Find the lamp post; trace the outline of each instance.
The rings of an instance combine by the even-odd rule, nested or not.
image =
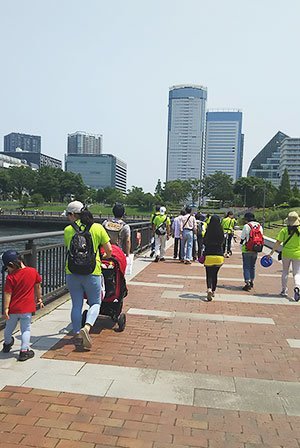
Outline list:
[[[266,183],[264,180],[263,196],[263,211],[262,226],[264,229],[265,223],[265,213],[266,197]]]

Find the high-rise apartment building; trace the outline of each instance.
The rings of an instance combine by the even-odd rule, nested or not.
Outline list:
[[[39,136],[25,134],[17,133],[11,133],[4,136],[4,152],[14,152],[18,150],[18,149],[23,151],[32,152],[36,153],[41,152],[41,137]]]
[[[92,188],[99,189],[107,187],[117,188],[126,194],[127,172],[127,164],[111,154],[91,155],[92,154],[67,154],[65,160],[65,170],[75,173],[81,174],[83,180],[86,185]]]
[[[280,177],[282,177],[284,170],[287,169],[289,176],[291,186],[296,185],[300,188],[300,138],[285,138],[282,142],[280,149],[280,163],[279,167]]]
[[[272,138],[263,148],[252,161],[248,170],[247,176],[251,176],[258,177],[271,182],[275,187],[279,187],[280,183],[280,173],[279,169],[280,163],[280,148],[282,143],[284,139],[289,137],[281,131],[278,131]]]
[[[217,171],[221,171],[231,176],[235,182],[242,175],[243,149],[244,137],[242,133],[242,112],[238,110],[224,110],[220,111],[208,111],[206,117],[206,140],[205,163],[205,175],[209,175],[213,174]]]
[[[68,147],[67,154],[102,154],[103,136],[100,134],[89,134],[85,132],[78,132],[80,131],[68,135]]]
[[[194,178],[198,179],[202,178],[204,158],[205,117],[207,94],[207,88],[195,85],[179,85],[173,86],[169,89],[168,122],[167,162],[166,173],[166,181],[179,179],[184,180]]]

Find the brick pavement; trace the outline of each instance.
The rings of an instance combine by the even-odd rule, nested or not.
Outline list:
[[[93,332],[101,337],[94,337],[93,354],[76,352],[69,336],[62,340],[47,353],[45,357],[55,359],[85,360],[85,362],[133,367],[154,368],[220,375],[279,380],[298,381],[300,376],[300,351],[289,346],[287,339],[299,338],[299,314],[292,311],[294,307],[279,305],[267,305],[225,302],[208,302],[168,299],[160,298],[165,288],[154,288],[143,286],[129,285],[129,295],[125,303],[125,309],[132,307],[173,311],[266,317],[273,317],[275,326],[226,322],[192,321],[185,319],[164,319],[159,317],[129,316],[125,334],[117,333],[109,329],[105,329],[98,323]],[[204,268],[199,265],[184,265],[176,261],[168,260],[163,263],[152,263],[134,278],[137,282],[162,282],[156,274],[204,275]],[[254,293],[258,294],[261,288],[263,295],[274,295],[280,288],[280,278],[258,277],[257,285]],[[204,280],[164,279],[162,283],[184,284],[184,291],[205,291]],[[221,269],[220,276],[231,278],[241,276],[241,269]],[[258,273],[279,274],[279,263],[267,270],[258,265]],[[226,293],[230,292],[229,286],[236,288],[232,292],[237,293],[237,283],[221,281],[221,285],[226,286]],[[235,255],[226,263],[235,264],[241,263],[240,255]],[[238,290],[245,296],[250,294],[241,291],[242,280]],[[218,293],[225,289],[220,287]]]
[[[91,448],[125,447],[130,448],[180,448],[195,447],[218,448],[279,448],[300,447],[300,417],[267,413],[247,412],[136,400],[102,397],[13,386],[7,386],[0,393],[0,445],[6,448],[16,447]],[[129,284],[129,295],[125,303],[125,309],[136,308],[243,316],[272,317],[277,325],[260,325],[231,322],[193,321],[186,319],[169,319],[129,315],[125,333],[117,333],[99,322],[96,326],[93,337],[93,348],[91,352],[76,352],[68,334],[42,357],[55,360],[80,361],[88,363],[212,374],[230,377],[242,377],[299,382],[300,370],[300,350],[289,346],[286,339],[299,338],[299,310],[293,306],[214,301],[210,303],[194,300],[167,299],[160,297],[167,288],[154,288]],[[205,292],[205,281],[196,279],[158,278],[158,274],[204,276],[204,268],[198,265],[186,266],[168,259],[165,263],[151,263],[133,279],[138,282],[170,283],[184,286],[180,291]],[[280,290],[280,277],[258,277],[254,292],[258,296],[274,296]],[[228,280],[220,282],[219,293],[250,295],[241,291],[239,283]],[[243,277],[241,269],[223,267],[219,276],[231,278]],[[258,268],[258,273],[278,275],[280,265],[276,264],[269,269]],[[235,254],[226,264],[241,264],[240,255]]]
[[[7,448],[23,447],[72,448],[107,448],[111,447],[142,448],[183,448],[188,447],[225,448],[299,448],[300,443],[299,417],[230,411],[130,400],[97,397],[70,393],[52,392],[27,388],[7,386],[0,393],[0,430],[2,435],[0,447]]]

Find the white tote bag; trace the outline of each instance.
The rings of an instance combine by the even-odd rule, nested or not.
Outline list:
[[[130,254],[130,255],[126,257],[127,264],[126,268],[125,275],[132,275],[133,266],[134,254]]]

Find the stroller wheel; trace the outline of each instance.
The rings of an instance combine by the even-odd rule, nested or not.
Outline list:
[[[87,314],[87,310],[84,310],[82,314],[82,319],[81,324],[83,328],[86,322]]]
[[[120,332],[124,331],[126,324],[126,315],[123,313],[119,315],[118,322],[119,330]]]

